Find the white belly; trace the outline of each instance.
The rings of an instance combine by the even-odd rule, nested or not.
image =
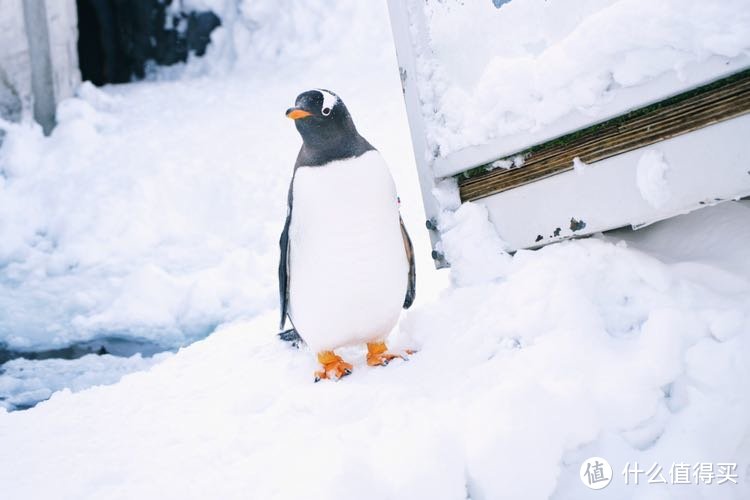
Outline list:
[[[358,158],[335,162],[319,167],[298,167],[293,186],[293,203],[289,250],[290,316],[295,327],[313,351],[330,350],[341,346],[383,339],[395,325],[399,316],[407,287],[408,263],[400,229],[397,197],[395,186],[385,162],[377,151],[370,151]]]

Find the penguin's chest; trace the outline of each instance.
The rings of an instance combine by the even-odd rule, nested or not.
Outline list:
[[[297,330],[312,348],[322,350],[384,337],[397,322],[407,286],[408,265],[400,228],[396,190],[388,168],[377,151],[371,151],[357,158],[335,162],[319,167],[299,167],[296,172],[293,187],[293,203],[289,253],[290,291],[290,315]]]

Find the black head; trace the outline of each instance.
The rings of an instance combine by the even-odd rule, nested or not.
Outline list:
[[[303,140],[303,145],[297,161],[297,166],[316,166],[323,165],[332,161],[359,156],[365,152],[374,149],[357,131],[350,114],[342,100],[335,93],[322,89],[318,89],[305,92],[299,95],[295,102],[295,107],[286,110],[286,116],[294,120],[295,125]]]

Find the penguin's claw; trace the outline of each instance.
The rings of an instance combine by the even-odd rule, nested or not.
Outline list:
[[[368,348],[367,361],[368,366],[386,366],[394,359],[401,359],[407,362],[408,358],[406,356],[387,352],[387,348],[386,344],[382,342],[376,343],[367,343]],[[413,354],[416,351],[410,350],[404,350],[407,355]]]
[[[323,379],[330,379],[337,380],[342,378],[351,374],[353,367],[350,363],[346,362],[332,351],[324,351],[318,354],[318,359],[321,364],[323,369],[315,372],[315,383]]]
[[[404,359],[404,356],[399,355],[390,353],[385,353],[377,354],[373,355],[368,353],[367,358],[367,364],[370,366],[387,366],[392,360],[397,358]]]

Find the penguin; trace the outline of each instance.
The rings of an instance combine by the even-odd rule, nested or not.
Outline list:
[[[300,94],[285,116],[293,120],[303,142],[295,163],[287,198],[287,214],[280,240],[279,287],[282,331],[288,318],[299,336],[317,356],[321,368],[315,372],[315,382],[324,379],[339,379],[351,373],[353,366],[334,352],[340,347],[367,344],[367,364],[371,366],[386,365],[395,358],[405,358],[388,350],[385,339],[397,322],[402,308],[407,309],[413,304],[416,292],[416,274],[413,245],[399,212],[399,200],[389,168],[378,150],[360,135],[345,104],[337,94],[324,89],[315,89]]]

